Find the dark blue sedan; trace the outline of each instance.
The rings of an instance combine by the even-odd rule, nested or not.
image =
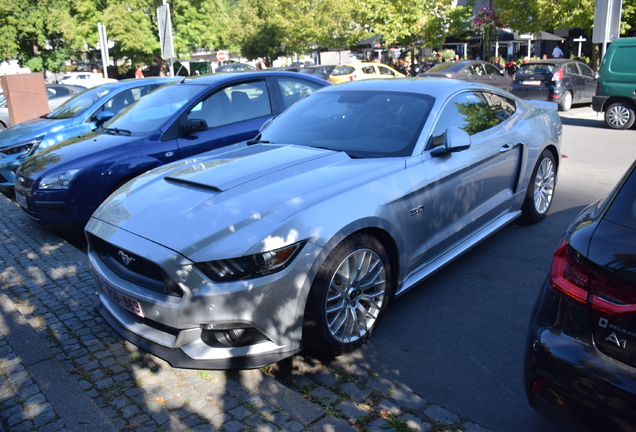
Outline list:
[[[98,130],[70,139],[43,151],[26,160],[17,171],[15,183],[16,199],[24,212],[34,220],[50,228],[66,231],[82,229],[94,211],[109,194],[131,179],[153,168],[210,150],[253,138],[263,124],[305,96],[329,84],[322,79],[296,73],[259,71],[216,74],[186,79],[158,89],[124,110]]]

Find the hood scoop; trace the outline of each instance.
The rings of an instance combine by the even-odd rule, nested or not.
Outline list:
[[[295,146],[286,146],[267,144],[253,146],[245,147],[223,154],[217,158],[202,157],[201,159],[193,159],[191,163],[167,175],[165,179],[170,182],[182,183],[214,190],[218,192],[226,191],[239,185],[255,179],[306,161],[329,155],[334,152],[309,147]]]

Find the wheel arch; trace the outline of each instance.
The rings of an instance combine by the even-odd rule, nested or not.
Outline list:
[[[630,106],[634,110],[636,111],[636,101],[635,99],[623,96],[609,96],[604,102],[602,108],[602,112],[605,112],[609,106],[615,103],[623,103]]]

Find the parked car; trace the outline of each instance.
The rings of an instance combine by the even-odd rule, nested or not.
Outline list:
[[[253,66],[249,64],[244,63],[240,63],[236,62],[238,63],[229,63],[216,69],[215,72],[227,72],[248,71],[252,71],[257,69]]]
[[[525,355],[525,388],[529,404],[544,416],[573,430],[582,431],[633,431],[636,424],[636,413],[633,408],[636,403],[636,212],[636,162],[607,197],[589,206],[570,224],[556,250],[547,279],[541,289],[531,316]]]
[[[54,84],[47,84],[46,89],[48,100],[49,107],[50,111],[54,111],[61,105],[73,96],[86,90],[86,87],[76,85]]]
[[[59,85],[61,84],[48,85],[47,83],[46,87],[49,109],[53,111],[73,95],[86,89],[83,87],[71,85]],[[10,124],[9,112],[7,102],[2,89],[0,87],[0,131],[5,130]]]
[[[314,66],[306,66],[301,69],[300,73],[308,74],[323,77],[324,79],[328,79],[333,70],[338,65],[318,65]]]
[[[561,111],[568,111],[573,104],[590,104],[595,93],[596,83],[595,74],[591,68],[584,63],[576,60],[566,59],[549,59],[522,64],[519,69],[514,75],[511,85],[510,92],[524,99],[532,99],[552,101],[558,104]]]
[[[361,62],[359,63],[348,64],[335,67],[328,79],[335,84],[343,83],[349,81],[361,80],[379,78],[390,78],[405,77],[405,75],[384,64],[378,63]]]
[[[493,64],[484,61],[472,60],[464,60],[466,61],[448,62],[439,63],[423,73],[418,74],[419,77],[442,77],[469,80],[498,87],[509,92],[512,78],[508,76],[504,70]]]
[[[541,220],[550,209],[560,158],[561,122],[554,104],[535,101],[530,104],[495,88],[457,80],[409,78],[397,80],[366,80],[327,87],[304,98],[264,127],[254,140],[193,157],[153,170],[131,181],[109,197],[93,215],[87,227],[89,263],[98,282],[100,313],[125,337],[178,367],[215,368],[257,367],[294,354],[303,345],[330,356],[357,348],[369,338],[392,296],[402,295],[429,275],[519,216],[534,222]]]
[[[285,66],[281,67],[275,67],[269,68],[266,70],[283,71],[295,72],[299,72],[301,71],[301,67],[299,66]]]
[[[70,231],[82,229],[93,212],[106,197],[127,181],[150,169],[209,150],[253,138],[263,123],[308,94],[330,84],[318,78],[289,72],[271,72],[260,71],[216,74],[183,79],[151,93],[126,109],[99,129],[63,142],[28,158],[16,172],[16,198],[22,210],[35,221],[51,228]]]
[[[104,78],[101,73],[85,72],[70,72],[65,74],[63,78],[60,80],[60,84],[73,85],[79,85],[84,87],[89,88],[107,83],[112,83],[118,81],[111,78]]]
[[[134,101],[153,90],[175,80],[171,78],[146,78],[126,80],[91,88],[74,96],[56,110],[44,116],[27,121],[11,127],[0,134],[0,188],[13,188],[15,179],[15,172],[20,164],[27,158],[62,141],[91,131],[98,127]]]
[[[595,95],[592,100],[592,106],[595,111],[604,113],[605,122],[610,128],[619,129],[629,129],[634,125],[636,117],[636,38],[620,38],[614,40],[608,47],[602,61]]]

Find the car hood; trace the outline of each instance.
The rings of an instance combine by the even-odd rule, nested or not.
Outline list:
[[[134,136],[108,135],[97,132],[91,132],[63,141],[56,145],[46,149],[27,159],[21,166],[19,170],[20,174],[34,180],[55,170],[61,170],[83,168],[102,160],[117,147],[125,147],[129,152],[134,145],[141,145],[144,137]]]
[[[321,228],[303,218],[304,212],[344,191],[349,191],[378,177],[405,167],[405,159],[351,159],[346,153],[293,145],[254,145],[219,153],[209,157],[179,162],[155,169],[131,181],[106,200],[92,217],[114,225],[122,229],[167,247],[195,261],[226,258],[273,249],[302,240],[310,239]],[[285,235],[273,236],[272,232],[281,227]],[[329,214],[315,214],[311,217],[329,218]]]
[[[73,119],[57,119],[35,118],[18,124],[7,129],[0,133],[0,149],[9,146],[29,140],[33,139],[39,136],[59,130],[67,127]]]

